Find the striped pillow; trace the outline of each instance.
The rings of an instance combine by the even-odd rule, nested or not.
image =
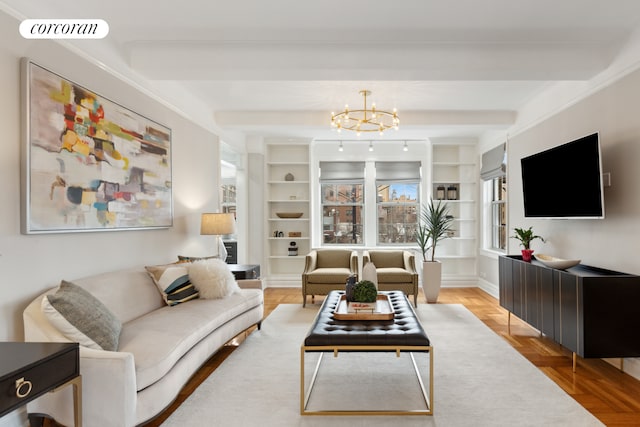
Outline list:
[[[168,265],[150,266],[145,266],[146,269],[161,293],[165,301],[170,307],[199,297],[198,291],[191,283],[189,277],[187,268],[183,265],[175,264],[166,264]]]

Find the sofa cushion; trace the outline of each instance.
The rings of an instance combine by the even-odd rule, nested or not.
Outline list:
[[[86,290],[72,283],[63,280],[55,293],[47,295],[42,298],[41,307],[45,316],[49,321],[53,325],[69,339],[83,346],[99,350],[117,351],[122,325],[119,319],[103,304]]]
[[[197,299],[185,304],[181,304],[171,307],[166,306],[123,325],[119,351],[132,353],[134,355],[136,374],[136,386],[138,391],[154,383],[163,377],[183,355],[187,353],[192,347],[221,326],[247,311],[263,303],[263,292],[259,289],[243,289],[223,299]]]
[[[390,267],[392,268],[378,268],[377,273],[378,283],[410,283],[413,279],[413,275],[408,271],[403,268]]]
[[[201,298],[209,299],[224,298],[236,292],[240,289],[233,274],[226,263],[219,259],[207,259],[193,262],[188,266],[189,278],[198,291]]]
[[[322,284],[327,283],[341,283],[346,285],[346,281],[348,277],[352,274],[349,268],[319,268],[307,274],[307,283],[318,283]]]
[[[400,268],[404,268],[404,256],[403,251],[385,251],[375,252],[371,251],[370,254],[371,263],[372,261],[377,268],[390,268],[395,267]]]
[[[350,263],[351,252],[346,250],[335,250],[328,249],[324,250],[317,250],[317,268],[345,267],[349,269]]]
[[[150,266],[145,267],[151,277],[162,295],[167,305],[173,306],[178,304],[198,298],[198,292],[190,280],[187,267],[185,265],[173,264]]]
[[[142,266],[110,271],[72,280],[73,283],[88,291],[104,304],[123,324],[154,310],[167,305],[149,274]]]

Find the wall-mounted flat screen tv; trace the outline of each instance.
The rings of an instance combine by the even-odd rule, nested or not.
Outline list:
[[[604,218],[604,201],[600,145],[598,133],[589,135],[521,159],[524,211],[525,217],[552,218]]]

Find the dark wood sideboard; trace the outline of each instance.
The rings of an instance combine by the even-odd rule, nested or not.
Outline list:
[[[620,358],[640,356],[640,312],[638,308],[640,301],[640,276],[618,272],[580,264],[565,270],[549,268],[538,261],[524,262],[521,256],[510,255],[499,258],[499,298],[501,306],[556,342],[573,352],[573,366],[575,371],[576,354],[584,358]]]

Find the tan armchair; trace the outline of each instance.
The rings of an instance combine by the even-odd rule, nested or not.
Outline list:
[[[418,275],[415,265],[415,256],[412,252],[404,250],[372,250],[363,252],[363,266],[372,261],[376,268],[379,291],[385,291],[398,290],[402,291],[407,295],[413,295],[414,299],[414,304],[417,308],[418,284]]]
[[[326,295],[332,290],[344,290],[347,280],[350,275],[358,275],[358,259],[357,252],[345,249],[320,249],[312,251],[306,255],[304,272],[302,274],[302,284],[303,308],[306,304],[307,295],[311,295],[313,304],[315,295]]]

